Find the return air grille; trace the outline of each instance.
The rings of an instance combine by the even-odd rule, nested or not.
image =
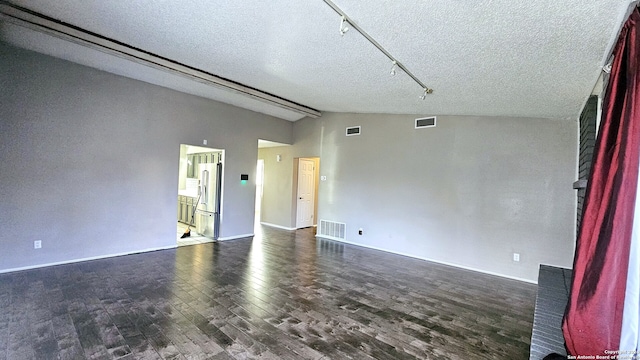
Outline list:
[[[351,136],[360,135],[361,131],[361,126],[355,126],[351,127],[347,127],[346,130],[346,136]]]
[[[416,129],[423,128],[435,127],[436,125],[436,118],[435,116],[433,117],[419,118],[415,119],[415,127]]]
[[[324,220],[320,220],[320,224],[317,236],[335,240],[346,240],[346,224],[342,223]]]

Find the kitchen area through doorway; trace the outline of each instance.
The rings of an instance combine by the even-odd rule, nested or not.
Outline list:
[[[222,177],[224,154],[224,150],[205,147],[181,144],[180,151],[178,192],[177,201],[177,242],[178,246],[192,245],[216,240],[219,236],[222,186]]]

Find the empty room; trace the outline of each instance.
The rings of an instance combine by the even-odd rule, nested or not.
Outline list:
[[[626,339],[637,338],[637,317],[613,299],[605,307],[598,295],[624,292],[624,286],[601,290],[602,283],[634,285],[635,243],[633,230],[634,212],[616,209],[634,203],[636,180],[628,180],[628,171],[638,173],[637,156],[608,149],[639,144],[625,135],[638,129],[622,109],[635,100],[615,101],[636,85],[621,73],[636,68],[632,49],[637,1],[429,1],[277,0],[266,2],[230,1],[90,1],[0,0],[0,359],[540,359],[554,352],[558,358],[632,350]],[[592,330],[605,344],[588,340],[581,326],[602,329],[589,315],[600,312],[615,327],[607,332]]]

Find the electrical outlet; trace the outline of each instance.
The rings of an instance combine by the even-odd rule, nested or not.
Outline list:
[[[359,236],[360,235],[363,235],[363,230],[361,227],[358,231]]]
[[[35,241],[34,242],[34,249],[40,249],[42,246],[42,242],[41,240],[37,240]]]
[[[518,253],[513,253],[513,261],[518,262],[520,261],[520,254]]]

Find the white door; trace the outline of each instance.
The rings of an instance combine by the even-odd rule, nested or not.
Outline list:
[[[297,203],[297,217],[296,228],[302,228],[312,226],[314,225],[315,177],[315,172],[314,161],[309,159],[299,159],[298,168],[298,180]]]

